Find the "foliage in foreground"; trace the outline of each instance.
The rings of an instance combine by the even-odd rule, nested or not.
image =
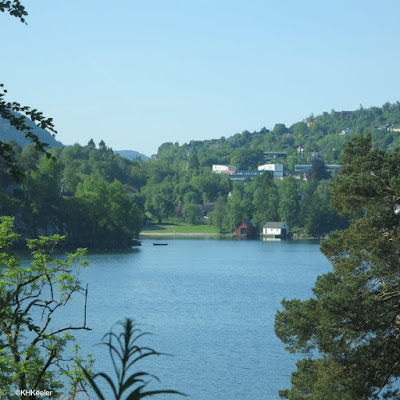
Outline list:
[[[293,372],[290,389],[280,391],[280,397],[293,400],[309,400],[400,399],[400,391],[395,382],[400,376],[400,263],[399,259],[400,253],[400,150],[390,153],[371,148],[371,138],[358,136],[345,147],[342,168],[338,178],[332,185],[332,204],[342,214],[353,218],[349,229],[335,233],[321,245],[322,252],[333,263],[333,272],[319,276],[313,290],[315,296],[303,302],[297,299],[282,301],[283,309],[276,314],[275,333],[286,345],[287,350],[294,353],[302,353],[308,356],[297,363],[297,371]]]
[[[103,378],[107,383],[113,394],[113,398],[117,400],[125,399],[128,400],[138,400],[150,396],[161,394],[183,394],[173,390],[154,390],[146,391],[146,387],[149,382],[144,380],[147,378],[154,378],[158,380],[155,376],[145,372],[137,372],[131,373],[130,370],[140,360],[147,357],[161,354],[148,347],[140,347],[136,343],[144,334],[134,327],[133,321],[129,318],[121,322],[122,332],[118,334],[112,331],[105,335],[103,339],[107,339],[103,343],[108,349],[114,371],[116,378],[114,382],[111,376],[103,372],[97,374],[93,376],[89,370],[82,366],[82,370],[93,389],[100,400],[104,400],[108,398],[101,390],[95,380],[97,378]]]
[[[0,225],[0,369],[1,373],[0,393],[7,395],[7,399],[29,399],[24,395],[14,395],[15,391],[36,390],[50,390],[53,396],[60,395],[66,381],[70,382],[67,399],[74,399],[78,393],[85,391],[85,378],[77,363],[84,364],[90,369],[93,360],[84,361],[78,354],[79,346],[73,346],[72,354],[68,356],[67,349],[73,344],[74,339],[70,332],[76,330],[89,330],[84,319],[82,325],[55,324],[51,322],[60,313],[74,295],[86,295],[79,279],[79,268],[88,264],[82,258],[86,252],[81,249],[74,253],[67,254],[65,260],[52,256],[52,251],[56,243],[62,239],[60,236],[44,237],[28,241],[28,246],[32,253],[33,261],[28,265],[22,265],[17,255],[4,251],[19,237],[12,232],[13,223],[12,218],[2,217]]]
[[[149,356],[162,354],[147,347],[138,347],[137,342],[143,335],[134,326],[132,320],[128,319],[120,324],[124,331],[119,334],[112,331],[104,335],[117,379],[115,383],[106,373],[92,375],[93,362],[92,357],[85,361],[79,354],[79,348],[70,332],[76,330],[89,330],[86,324],[86,305],[84,309],[84,320],[80,326],[63,324],[60,314],[72,297],[78,294],[85,296],[88,292],[83,287],[79,278],[80,267],[89,265],[83,258],[85,251],[79,248],[75,253],[68,253],[65,260],[52,256],[53,248],[63,237],[55,236],[49,238],[43,237],[28,241],[28,246],[32,252],[33,261],[28,265],[21,264],[18,256],[6,251],[19,236],[12,232],[13,218],[2,217],[0,226],[0,396],[6,395],[8,400],[29,399],[29,390],[38,391],[52,391],[51,395],[45,398],[75,399],[79,393],[86,392],[88,381],[100,399],[105,399],[95,381],[98,376],[104,378],[111,388],[116,399],[134,400],[158,394],[182,394],[173,390],[146,390],[146,378],[158,378],[145,372],[136,372],[130,375],[130,370],[140,360]],[[71,356],[67,354],[67,348],[72,348]]]

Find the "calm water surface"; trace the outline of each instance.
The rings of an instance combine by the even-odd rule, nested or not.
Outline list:
[[[283,345],[274,335],[274,317],[283,297],[305,299],[311,296],[311,289],[317,276],[330,270],[331,266],[320,252],[318,243],[291,241],[177,240],[164,240],[169,246],[152,246],[156,240],[144,239],[141,247],[131,252],[93,254],[88,258],[92,265],[82,275],[83,281],[89,282],[88,324],[94,331],[76,334],[84,350],[95,354],[97,370],[111,371],[105,348],[96,345],[115,322],[131,316],[143,330],[154,334],[144,338],[141,345],[148,345],[161,352],[170,353],[172,357],[155,357],[142,364],[142,368],[162,378],[155,388],[171,388],[184,392],[196,400],[247,400],[278,399],[277,390],[289,387],[291,371],[295,368],[296,357],[284,351]],[[64,318],[79,323],[82,319],[82,302],[74,301]],[[160,398],[177,399],[181,397],[168,395]]]

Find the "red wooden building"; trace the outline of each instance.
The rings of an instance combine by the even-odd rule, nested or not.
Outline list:
[[[245,236],[254,236],[258,233],[256,229],[253,225],[250,220],[244,219],[241,220],[241,221],[236,224],[236,235]]]

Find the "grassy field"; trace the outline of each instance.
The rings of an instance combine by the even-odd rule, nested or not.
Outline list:
[[[209,225],[189,225],[177,223],[171,223],[165,222],[165,223],[154,225],[148,228],[144,228],[141,233],[142,235],[160,234],[220,234],[217,228],[213,226]]]

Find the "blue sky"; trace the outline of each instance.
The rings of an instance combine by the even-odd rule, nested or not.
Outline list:
[[[284,123],[288,126],[311,115],[333,110],[352,110],[400,100],[400,35],[398,27],[399,0],[368,1],[287,1],[163,0],[117,0],[111,1],[95,0],[25,0],[29,14],[27,27],[6,14],[0,14],[0,33],[2,40],[0,79],[8,89],[8,100],[31,106],[54,118],[59,140],[66,144],[86,144],[92,137],[97,143],[102,139],[115,150],[132,149],[151,156],[163,142],[185,142],[231,135],[244,130],[255,131],[265,126],[271,130],[275,123]]]

